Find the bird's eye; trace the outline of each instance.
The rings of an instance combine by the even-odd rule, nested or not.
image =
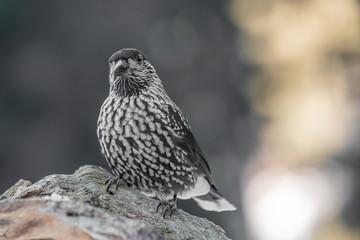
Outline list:
[[[140,64],[141,64],[143,60],[139,54],[136,58],[136,61]]]

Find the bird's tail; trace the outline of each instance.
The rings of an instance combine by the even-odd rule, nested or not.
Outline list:
[[[236,207],[229,202],[223,197],[219,194],[215,187],[211,186],[210,191],[205,195],[192,198],[197,202],[199,206],[205,210],[212,211],[220,212],[223,211],[232,211],[236,210]]]

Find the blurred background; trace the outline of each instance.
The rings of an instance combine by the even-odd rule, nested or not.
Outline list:
[[[230,239],[265,240],[360,240],[360,234],[360,109],[360,3],[355,0],[242,0],[222,1],[210,0],[196,1],[186,0],[168,1],[164,0],[52,1],[0,0],[0,192],[3,192],[21,178],[34,182],[49,174],[72,173],[83,164],[94,164],[109,169],[101,154],[95,131],[99,109],[108,92],[108,59],[113,52],[125,47],[137,48],[146,54],[156,69],[168,93],[188,117],[193,131],[210,163],[214,177],[221,192],[239,208],[236,212],[215,213],[203,211],[193,201],[179,201],[179,207],[193,214],[207,218],[224,228]]]

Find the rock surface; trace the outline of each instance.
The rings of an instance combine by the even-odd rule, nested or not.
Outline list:
[[[162,214],[156,213],[156,208],[158,201],[147,197],[137,192],[121,186],[117,191],[112,187],[113,195],[105,193],[104,181],[111,175],[100,167],[87,165],[82,167],[71,175],[50,175],[33,184],[28,181],[20,180],[0,197],[0,239],[170,239],[183,240],[198,239],[217,240],[228,239],[220,227],[205,219],[190,215],[179,208],[173,216],[163,219]]]

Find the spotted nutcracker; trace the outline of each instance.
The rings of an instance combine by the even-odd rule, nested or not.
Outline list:
[[[109,72],[110,88],[109,95],[102,105],[98,119],[97,128],[97,135],[104,155],[113,172],[114,176],[108,179],[106,183],[108,192],[111,185],[125,185],[138,190],[145,195],[158,198],[160,202],[157,211],[161,205],[164,210],[163,216],[172,215],[176,209],[176,200],[193,198],[203,209],[213,211],[229,211],[237,209],[219,194],[212,177],[209,165],[194,136],[187,120],[179,108],[168,96],[154,68],[143,54],[139,50],[126,48],[114,53],[109,60],[110,74]]]

